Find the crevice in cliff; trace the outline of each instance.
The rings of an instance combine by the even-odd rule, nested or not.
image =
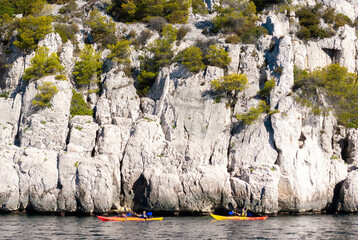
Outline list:
[[[333,196],[332,201],[326,208],[327,213],[334,213],[338,211],[339,209],[339,205],[342,200],[340,195],[340,191],[344,182],[344,180],[343,180],[339,182],[335,185],[335,186],[333,190]]]

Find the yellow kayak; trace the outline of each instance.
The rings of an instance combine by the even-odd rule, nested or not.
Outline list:
[[[209,214],[216,220],[265,220],[269,217],[267,216],[255,217],[249,217],[233,216],[222,216],[213,214]]]
[[[98,216],[96,217],[103,221],[159,221],[163,220],[163,217],[148,218],[132,217],[125,217],[127,218],[121,217],[112,217]]]

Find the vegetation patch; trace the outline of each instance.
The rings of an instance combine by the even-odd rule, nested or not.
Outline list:
[[[30,15],[30,16],[23,18],[19,20],[19,26],[17,29],[18,34],[17,39],[13,44],[17,47],[28,52],[35,49],[37,46],[38,42],[44,38],[46,34],[50,33],[54,30],[51,24],[52,18],[48,16],[44,16],[36,17]]]
[[[66,43],[69,39],[72,43],[76,43],[77,41],[75,34],[79,31],[79,27],[75,24],[70,24],[72,25],[66,24],[56,24],[55,26],[54,24],[55,32],[59,34],[61,38],[63,43]]]
[[[253,123],[258,119],[261,114],[265,113],[270,115],[274,114],[278,112],[277,110],[271,111],[269,106],[267,105],[265,101],[260,101],[258,107],[252,107],[249,111],[249,112],[242,114],[236,114],[236,118],[244,124],[247,125],[247,124],[249,125]]]
[[[130,57],[130,41],[123,39],[118,41],[117,40],[116,44],[110,45],[108,45],[108,47],[111,51],[111,52],[108,56],[108,58],[113,60],[121,64],[125,64],[125,63],[129,64],[130,62],[129,55]]]
[[[188,0],[181,1],[177,0],[158,0],[154,1],[148,0],[112,0],[112,4],[109,9],[109,10],[116,19],[123,22],[144,21],[149,21],[153,17],[162,17],[166,19],[169,23],[186,23],[189,15],[189,8],[192,2]]]
[[[112,20],[108,20],[105,16],[101,16],[100,12],[96,9],[92,11],[91,12],[89,18],[86,22],[86,24],[91,30],[91,35],[93,39],[93,41],[100,45],[101,46],[106,46],[109,44],[115,44],[117,40],[116,33],[116,29],[115,24]]]
[[[346,68],[338,64],[334,64],[325,68],[316,70],[311,72],[294,68],[294,79],[295,83],[293,89],[296,94],[296,100],[303,105],[311,108],[313,113],[317,115],[324,114],[331,110],[332,110],[341,124],[351,128],[358,128],[358,78],[356,74],[351,73],[350,74]]]
[[[296,15],[299,19],[301,29],[297,33],[297,37],[301,39],[307,40],[312,39],[321,39],[333,36],[338,28],[345,25],[345,24],[352,25],[352,21],[346,16],[342,14],[335,13],[334,9],[329,7],[323,10],[323,4],[319,3],[312,7],[305,6],[300,8],[296,13]],[[331,29],[325,29],[320,26],[320,19],[322,19],[331,26]]]
[[[43,108],[51,107],[52,106],[51,101],[56,93],[58,92],[58,87],[57,89],[56,85],[51,82],[45,82],[40,86],[38,87],[38,91],[39,91],[36,95],[34,101],[33,99],[32,104],[34,107]]]
[[[64,68],[61,64],[58,56],[57,53],[53,53],[49,54],[49,49],[46,47],[42,46],[37,48],[36,54],[31,60],[31,66],[26,69],[25,68],[25,72],[23,76],[23,80],[26,81],[35,80],[45,76],[50,75],[57,73],[61,73],[62,72]]]
[[[221,77],[223,78],[217,79],[212,81],[211,84],[212,89],[216,91],[219,95],[223,94],[227,96],[232,96],[233,98],[237,98],[238,93],[244,90],[248,82],[247,77],[245,74],[235,74],[235,73],[227,76]]]
[[[80,115],[86,115],[93,116],[93,111],[90,107],[88,103],[84,100],[83,95],[80,93],[78,93],[74,90],[72,90],[73,95],[72,95],[70,111],[71,116]]]
[[[181,63],[189,69],[189,71],[196,73],[200,71],[201,70],[205,69],[205,65],[203,62],[203,53],[202,53],[200,48],[193,46],[187,48],[176,57],[176,60]]]
[[[73,74],[74,80],[76,84],[80,87],[88,86],[93,82],[97,82],[97,80],[100,75],[102,66],[102,62],[100,60],[100,54],[95,52],[92,45],[85,45],[80,54],[80,60],[75,63]]]
[[[172,50],[173,44],[177,38],[177,30],[171,25],[169,24],[164,27],[160,38],[159,38],[151,44],[149,45],[148,50],[151,54],[151,57],[141,57],[141,71],[138,76],[138,80],[136,85],[138,96],[146,96],[154,82],[157,75],[160,67],[168,66],[172,61],[174,54]]]
[[[235,34],[239,38],[241,42],[248,43],[256,43],[257,40],[261,35],[269,33],[266,29],[260,26],[255,25],[258,18],[256,14],[256,7],[254,3],[250,1],[220,0],[221,5],[215,8],[217,15],[213,20],[214,25],[213,32],[217,33],[220,32],[227,34]],[[230,41],[234,40],[233,38],[228,40]]]

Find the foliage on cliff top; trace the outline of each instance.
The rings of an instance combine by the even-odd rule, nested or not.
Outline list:
[[[82,94],[77,92],[74,90],[72,90],[73,95],[72,95],[70,111],[71,116],[80,115],[88,115],[93,116],[93,111],[85,100]]]
[[[108,48],[112,51],[111,52],[108,56],[108,58],[113,60],[117,62],[122,64],[126,63],[130,63],[130,58],[129,60],[130,52],[130,41],[123,39],[120,40],[115,43],[117,44],[109,45],[108,44]]]
[[[216,45],[212,45],[210,46],[209,47],[208,53],[205,57],[205,60],[208,65],[216,66],[221,68],[225,68],[226,67],[230,64],[231,60],[231,59],[228,52],[226,52],[224,48]]]
[[[51,101],[56,93],[58,92],[58,89],[54,83],[50,82],[45,82],[40,86],[38,87],[38,91],[39,91],[36,95],[33,101],[32,100],[32,105],[35,107],[43,108],[50,107],[52,106]]]
[[[58,53],[53,53],[49,54],[49,49],[43,46],[38,48],[36,51],[36,55],[31,59],[31,66],[25,69],[25,73],[23,76],[23,80],[26,81],[35,80],[45,76],[53,74],[63,72],[61,71],[65,68],[61,65],[61,63],[57,54]]]
[[[187,0],[182,1],[174,0],[158,0],[154,1],[150,0],[112,0],[112,4],[110,7],[110,11],[115,18],[120,21],[126,22],[139,21],[149,21],[153,17],[162,17],[166,18],[168,22],[173,23],[185,23],[188,18],[191,1]]]
[[[256,7],[254,3],[250,1],[238,0],[220,0],[220,6],[216,6],[215,9],[218,15],[213,19],[214,26],[213,31],[216,32],[221,32],[227,34],[233,34],[237,35],[240,40],[245,43],[256,43],[257,39],[262,35],[267,34],[267,30],[260,26],[256,26],[255,24],[258,18],[256,14]]]
[[[0,18],[4,15],[6,14],[11,17],[12,17],[16,14],[22,14],[23,16],[34,15],[38,14],[43,8],[47,1],[43,0],[1,0],[0,3]]]
[[[177,38],[177,30],[173,26],[169,24],[164,27],[160,38],[156,39],[148,48],[148,51],[151,53],[152,57],[141,57],[141,71],[138,76],[138,80],[136,86],[138,95],[144,96],[148,93],[151,86],[152,86],[157,75],[160,67],[168,66],[172,61],[174,54],[172,50],[173,44]]]
[[[248,82],[247,77],[245,74],[236,74],[234,73],[227,76],[222,77],[222,78],[211,81],[211,86],[217,93],[222,94],[226,94],[227,96],[231,96],[234,98],[236,98],[239,92],[244,90]]]
[[[13,44],[21,49],[28,51],[33,50],[37,47],[38,42],[45,37],[45,35],[53,31],[53,28],[51,24],[52,18],[48,16],[44,16],[38,17],[29,16],[19,20],[18,34],[17,39]]]
[[[73,74],[74,80],[77,85],[81,87],[86,86],[87,86],[93,82],[96,82],[99,75],[101,71],[102,66],[102,62],[100,60],[100,53],[96,53],[92,45],[85,45],[85,46],[81,51],[80,56],[80,60],[75,63]]]
[[[202,53],[200,48],[193,46],[187,48],[176,57],[177,61],[181,63],[189,69],[189,71],[196,73],[205,68],[205,64],[203,62],[203,53]]]
[[[340,27],[346,25],[344,24],[352,25],[351,20],[346,16],[342,14],[337,14],[333,8],[328,7],[323,11],[323,4],[319,3],[314,6],[310,7],[304,6],[299,9],[296,13],[296,15],[299,19],[301,29],[297,33],[297,37],[301,39],[307,40],[312,39],[320,39],[333,36],[335,34],[334,30],[336,30]],[[325,29],[320,26],[320,19],[322,19],[331,26],[331,28]]]
[[[109,44],[113,44],[117,41],[115,24],[111,19],[107,20],[106,16],[101,16],[100,12],[96,9],[92,11],[91,12],[89,18],[85,23],[88,25],[91,30],[91,35],[93,39],[93,41],[102,46],[105,46]]]
[[[297,95],[297,100],[304,105],[312,108],[313,113],[320,114],[328,110],[333,110],[339,122],[347,127],[358,128],[358,78],[356,74],[351,73],[350,74],[346,68],[338,64],[334,64],[325,68],[316,70],[312,72],[309,72],[295,68],[294,72],[295,84],[293,89]]]

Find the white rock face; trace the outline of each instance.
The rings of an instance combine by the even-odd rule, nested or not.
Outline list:
[[[0,151],[0,162],[1,160],[0,169],[0,206],[3,211],[14,211],[19,209],[20,205],[20,194],[19,183],[18,166],[13,162],[14,156],[17,153],[13,150]]]
[[[342,210],[346,212],[357,212],[358,210],[358,193],[357,195],[358,189],[357,180],[358,176],[358,172],[356,170],[349,173],[349,174],[347,178],[343,183],[340,192],[340,201],[339,210]]]
[[[21,123],[20,128],[20,142],[22,147],[35,147],[40,149],[57,150],[65,149],[66,140],[68,131],[68,123],[70,112],[70,106],[72,95],[71,87],[68,81],[56,81],[53,76],[49,76],[28,84],[23,99]],[[37,87],[47,81],[53,82],[57,87],[59,91],[54,95],[51,108],[39,109],[35,109],[31,104],[37,93]]]
[[[36,211],[43,212],[53,212],[57,210],[57,202],[58,190],[57,186],[58,182],[57,159],[57,152],[42,150],[35,148],[28,148],[21,154],[17,160],[19,167],[19,180],[20,198],[20,202],[23,208],[29,206]]]
[[[7,99],[0,97],[0,211],[33,210],[41,212],[102,213],[113,209],[126,211],[137,210],[208,212],[219,209],[236,210],[244,207],[251,211],[269,214],[281,211],[297,212],[331,210],[358,212],[356,183],[358,162],[358,131],[338,125],[334,115],[314,116],[309,109],[297,104],[292,88],[294,83],[293,69],[295,64],[299,68],[312,70],[334,63],[345,65],[351,73],[358,70],[357,50],[358,43],[354,28],[347,26],[341,27],[333,38],[304,42],[296,39],[295,35],[297,19],[292,12],[290,17],[272,12],[260,14],[270,34],[260,38],[257,44],[226,44],[221,34],[210,37],[227,50],[232,60],[227,69],[210,66],[195,75],[178,62],[159,70],[158,76],[148,95],[140,99],[136,92],[136,79],[127,76],[114,64],[105,64],[106,68],[101,76],[101,82],[81,91],[94,109],[95,116],[69,116],[73,88],[77,88],[71,80],[75,58],[75,44],[68,42],[63,44],[58,33],[50,33],[39,43],[54,52],[60,51],[60,58],[69,81],[58,81],[52,75],[26,84],[21,82],[21,76],[34,54],[24,56],[20,51],[14,48],[12,54],[1,54],[4,63],[12,66],[5,71],[1,84],[12,96]],[[228,98],[218,100],[210,85],[212,81],[231,73],[245,73],[248,78],[248,85],[231,106]],[[265,80],[275,79],[276,86],[266,101],[271,110],[279,110],[274,114],[262,113],[252,125],[243,125],[234,115],[246,113],[253,107],[257,107],[261,100],[257,93],[264,86]],[[203,16],[191,14],[188,25],[193,30],[175,48],[175,53],[195,44],[198,39],[205,40],[210,38],[202,33],[204,27],[209,26],[214,13]],[[60,91],[53,98],[51,108],[35,109],[31,103],[37,93],[38,87],[46,81],[54,83]],[[322,0],[322,2],[355,19],[357,1]],[[134,24],[116,23],[120,36],[132,29],[140,31],[145,30],[145,24]],[[140,55],[145,54],[145,50],[133,50],[131,67],[139,68],[140,64]],[[79,45],[84,46],[85,32],[78,32]],[[316,2],[299,0],[292,3],[313,6]],[[212,7],[219,2],[205,1],[208,6]],[[148,45],[159,36],[156,32],[150,39]],[[100,87],[100,93],[85,93]],[[108,49],[102,52],[103,61],[108,53]],[[83,10],[88,12],[90,5],[86,5]],[[78,2],[82,7],[86,2]]]

